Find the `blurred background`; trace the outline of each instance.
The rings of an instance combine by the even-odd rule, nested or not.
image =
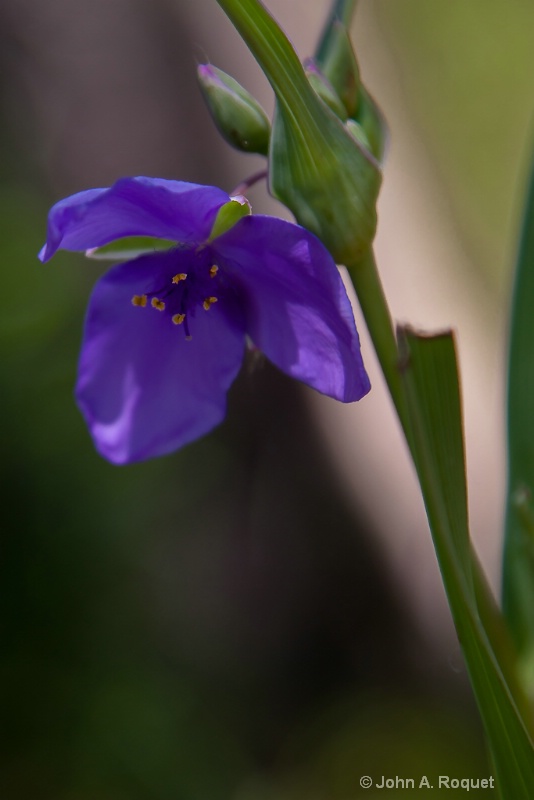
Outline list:
[[[85,306],[99,267],[64,252],[44,267],[35,258],[44,240],[47,207],[67,194],[136,173],[219,185],[230,191],[262,162],[233,152],[218,138],[196,86],[196,64],[208,61],[230,72],[272,110],[272,98],[264,78],[214,0],[47,0],[0,0],[0,255],[2,276],[0,342],[2,613],[0,798],[6,800],[338,800],[387,795],[359,788],[359,777],[483,777],[492,774],[409,463],[357,309],[364,351],[375,389],[363,402],[346,408],[291,382],[263,360],[247,363],[229,395],[228,419],[214,433],[171,457],[123,468],[112,467],[96,455],[72,396]],[[507,303],[532,130],[534,5],[529,1],[360,0],[353,31],[363,78],[389,119],[390,143],[381,196],[377,258],[395,318],[429,329],[453,325],[457,331],[465,399],[471,517],[476,545],[497,591],[503,487],[503,377]],[[289,34],[302,58],[311,54],[329,3],[324,0],[268,0],[267,5]],[[255,212],[283,213],[260,185],[249,193]]]

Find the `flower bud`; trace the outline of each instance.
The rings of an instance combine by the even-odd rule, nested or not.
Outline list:
[[[346,128],[356,141],[370,153],[371,153],[371,149],[369,140],[362,126],[358,123],[352,119],[348,119],[345,124]]]
[[[357,111],[360,86],[360,74],[358,65],[347,28],[338,21],[334,21],[329,31],[329,35],[318,61],[323,73],[344,105],[348,117],[354,117]]]
[[[382,162],[385,147],[387,140],[387,126],[381,111],[375,101],[362,84],[360,88],[358,107],[357,113],[354,119],[359,125],[363,131],[368,142],[368,147],[378,161]]]
[[[304,63],[306,75],[310,84],[317,94],[340,119],[347,120],[347,113],[345,107],[340,98],[331,84],[312,59],[308,59]]]
[[[266,155],[268,151],[270,132],[269,119],[260,104],[233,78],[222,71],[210,65],[199,65],[198,70],[198,78],[202,92],[216,126],[223,137],[230,145],[242,151]]]

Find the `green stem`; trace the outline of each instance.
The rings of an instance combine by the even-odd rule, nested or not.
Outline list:
[[[410,429],[407,406],[401,379],[401,366],[397,344],[391,317],[380,279],[373,252],[371,247],[362,260],[355,265],[346,265],[356,293],[387,384],[404,432],[409,444],[411,439]]]
[[[389,310],[380,279],[373,252],[371,248],[359,263],[348,267],[350,275],[372,340],[416,468],[432,531],[445,529],[444,509],[434,482],[432,471],[425,462],[424,451],[415,439],[409,415],[406,393],[401,374],[402,364]],[[450,554],[437,551],[442,569],[447,573],[449,569]],[[439,537],[440,542],[446,540],[444,535]]]
[[[453,554],[447,544],[447,513],[440,488],[436,483],[434,472],[428,461],[428,453],[424,442],[420,442],[411,425],[407,401],[406,388],[402,380],[402,363],[392,322],[373,253],[371,248],[359,263],[347,266],[358,299],[415,466],[449,603],[460,640],[465,644],[466,630],[462,608],[470,608],[469,595],[472,590],[466,578],[458,572]],[[501,613],[495,603],[475,554],[472,550],[471,559],[477,598],[477,607],[508,686],[518,706],[522,711],[522,718],[532,733],[529,705],[523,689],[518,683],[514,660],[511,654],[509,638]]]
[[[413,429],[408,408],[407,389],[402,380],[402,358],[398,346],[389,310],[380,279],[372,248],[359,263],[347,267],[354,287],[393,402],[415,465],[441,569],[446,583],[455,584],[447,580],[455,561],[443,546],[446,539],[446,513],[439,488],[436,484],[434,472],[428,462],[428,454]]]

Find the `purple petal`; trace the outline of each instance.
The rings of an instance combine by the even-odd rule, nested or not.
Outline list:
[[[47,240],[38,257],[46,262],[59,248],[78,251],[102,246],[116,239],[129,236],[152,236],[184,243],[201,243],[207,239],[219,208],[230,199],[228,195],[218,188],[177,181],[142,177],[119,179],[110,189],[93,189],[75,194],[60,201],[53,206],[48,217]]]
[[[276,218],[254,216],[244,218],[225,234],[213,242],[213,247],[244,289],[247,312],[247,333],[272,362],[289,375],[299,379],[325,394],[346,402],[358,400],[370,390],[370,383],[361,358],[360,345],[352,310],[338,270],[327,250],[317,238],[302,228]]]
[[[239,313],[229,317],[216,306],[206,312],[201,306],[190,322],[191,340],[187,342],[183,325],[173,325],[170,314],[148,307],[140,308],[132,306],[131,299],[161,275],[162,281],[180,269],[180,252],[152,254],[112,268],[95,286],[88,311],[76,393],[78,402],[100,453],[113,463],[122,464],[168,453],[208,432],[224,418],[226,406],[226,393],[240,368],[244,347],[244,328]]]

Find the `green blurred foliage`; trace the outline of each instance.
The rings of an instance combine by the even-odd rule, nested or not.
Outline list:
[[[523,194],[533,131],[534,109],[534,87],[532,53],[534,30],[534,4],[529,0],[448,0],[377,0],[377,9],[383,30],[398,59],[405,91],[405,100],[414,115],[444,185],[450,193],[451,207],[482,277],[500,287],[511,268],[521,209],[517,199]]]
[[[301,738],[292,742],[292,754],[300,767],[285,774],[285,783],[278,786],[276,796],[279,800],[344,800],[348,798],[384,798],[392,796],[392,789],[362,788],[359,782],[362,775],[371,776],[374,784],[382,782],[382,778],[414,778],[416,789],[395,789],[394,796],[417,799],[423,790],[417,787],[423,776],[437,788],[438,775],[461,776],[482,776],[488,774],[481,750],[475,744],[477,733],[454,709],[447,708],[443,701],[424,701],[420,698],[368,691],[364,696],[345,695],[339,704],[333,703],[298,732]],[[450,789],[446,795],[456,800],[465,796],[465,789]],[[487,799],[494,796],[491,790],[479,789],[477,796]]]

